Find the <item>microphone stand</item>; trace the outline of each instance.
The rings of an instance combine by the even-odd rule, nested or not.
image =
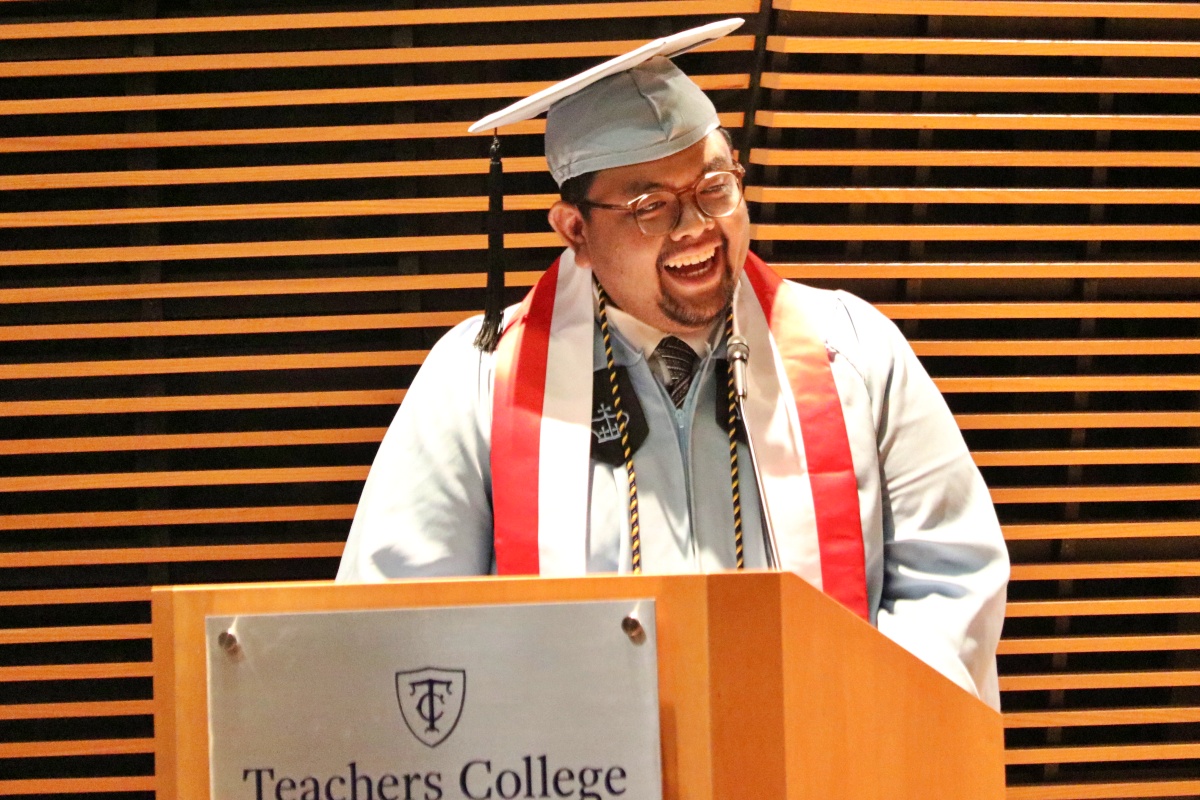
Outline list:
[[[744,338],[738,334],[730,337],[727,346],[727,354],[733,374],[736,410],[746,432],[746,443],[755,477],[758,496],[760,513],[763,525],[763,540],[768,568],[777,571],[781,569],[777,540],[769,511],[761,473],[755,451],[746,420],[745,403],[748,382],[746,372],[749,355],[749,348]]]

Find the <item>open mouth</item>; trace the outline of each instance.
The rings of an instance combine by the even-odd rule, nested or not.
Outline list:
[[[714,245],[706,249],[693,251],[663,260],[662,265],[665,271],[677,279],[689,280],[704,277],[718,265],[722,249],[720,245]]]

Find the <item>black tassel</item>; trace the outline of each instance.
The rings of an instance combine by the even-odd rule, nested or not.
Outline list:
[[[476,348],[483,352],[493,352],[498,345],[504,307],[505,269],[504,245],[503,204],[504,195],[500,140],[494,131],[490,152],[491,157],[488,183],[489,195],[489,206],[487,222],[488,236],[488,272],[485,297],[485,311],[482,327],[474,343]]]

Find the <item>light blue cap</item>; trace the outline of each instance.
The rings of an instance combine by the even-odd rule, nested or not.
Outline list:
[[[533,118],[548,111],[545,140],[546,155],[553,177],[559,185],[569,179],[593,171],[647,162],[675,154],[700,141],[720,125],[715,107],[701,89],[669,60],[669,56],[677,55],[721,38],[741,25],[742,19],[732,18],[661,38],[545,89],[473,124],[469,130],[477,132]]]
[[[558,184],[584,173],[656,160],[677,153],[699,141],[721,125],[715,107],[702,90],[667,58],[657,56],[630,69],[604,79],[555,103],[547,115],[545,149],[551,172]]]

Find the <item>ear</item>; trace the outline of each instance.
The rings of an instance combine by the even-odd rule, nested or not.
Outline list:
[[[548,218],[551,226],[559,235],[567,246],[574,252],[576,264],[582,267],[586,267],[590,265],[587,246],[587,228],[586,221],[578,207],[560,200],[554,203],[549,211]]]

